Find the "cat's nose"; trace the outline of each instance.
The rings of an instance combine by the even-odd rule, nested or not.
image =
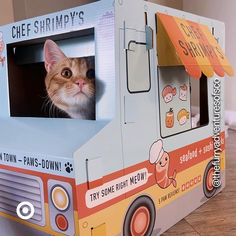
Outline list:
[[[84,80],[80,79],[75,82],[79,87],[81,90],[83,87],[86,83]]]

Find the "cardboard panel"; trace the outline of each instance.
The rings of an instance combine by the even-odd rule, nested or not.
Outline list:
[[[107,235],[106,232],[106,224],[103,224],[97,227],[92,229],[92,236],[102,236],[100,235],[106,236]]]
[[[176,17],[159,13],[157,13],[158,21],[161,21],[162,25],[158,22],[158,33],[157,37],[164,38],[157,40],[157,48],[159,54],[159,66],[170,66],[177,65],[176,61],[178,60],[172,47],[171,46],[166,55],[164,49],[158,49],[159,48],[165,48],[172,43],[182,63],[185,67],[187,72],[194,78],[201,78],[201,72],[209,78],[214,76],[215,71],[220,77],[224,76],[224,71],[230,76],[234,75],[233,69],[230,63],[224,54],[223,50],[221,48],[207,26],[189,21]],[[162,57],[169,57],[175,60],[162,59]],[[167,32],[167,36],[163,31],[162,24]],[[171,50],[174,56],[170,56]]]
[[[190,88],[189,75],[185,72],[184,67],[164,67],[160,68],[159,75],[159,81],[160,111],[161,129],[161,133],[162,137],[164,137],[172,135],[191,129],[191,118],[190,95]]]
[[[139,44],[135,42],[130,42],[129,44],[129,48],[127,51],[127,60],[128,80],[128,90],[131,92],[137,92],[148,91],[150,88],[150,83],[149,54],[147,49],[146,51],[146,45],[142,44]]]
[[[158,14],[159,19],[161,20],[168,34],[169,38],[173,44],[182,62],[182,63],[185,67],[187,72],[194,78],[200,78],[201,76],[201,69],[195,58],[191,56],[188,52],[181,47],[182,43],[186,41],[182,33],[178,27],[176,22],[173,17],[163,14]],[[172,66],[171,64],[167,64],[164,66]],[[162,37],[158,33],[157,37]],[[159,55],[159,57],[164,56],[165,56],[165,54],[163,55]],[[158,45],[158,47],[162,47],[162,45]],[[167,30],[167,29],[171,29],[172,30]]]

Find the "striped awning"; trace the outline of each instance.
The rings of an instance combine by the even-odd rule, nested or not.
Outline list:
[[[157,35],[157,42],[158,62],[159,66],[165,66],[184,65],[185,68],[188,74],[194,78],[200,78],[203,72],[208,78],[214,77],[214,73],[221,77],[225,76],[225,71],[230,76],[234,76],[234,71],[231,65],[217,41],[212,34],[209,28],[205,25],[179,18],[168,15],[157,13],[157,22],[158,26]]]

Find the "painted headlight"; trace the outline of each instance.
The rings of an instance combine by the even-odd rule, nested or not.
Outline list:
[[[69,198],[68,194],[64,188],[60,186],[55,186],[57,187],[54,187],[51,194],[51,198],[54,205],[58,210],[63,211],[67,209],[68,209],[69,205]]]
[[[56,224],[58,228],[62,231],[66,231],[68,228],[68,222],[65,216],[60,214],[59,213],[56,217]]]

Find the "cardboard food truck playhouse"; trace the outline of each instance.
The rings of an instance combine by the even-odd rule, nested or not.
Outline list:
[[[224,54],[224,23],[162,6],[142,0],[103,0],[75,8],[23,21],[0,27],[0,205],[1,235],[65,235],[96,236],[109,235],[140,236],[159,235],[179,221],[223,189],[225,185],[224,87],[224,75],[233,76],[233,69]],[[90,91],[95,105],[87,104],[92,115],[75,117],[61,107],[70,106],[70,101],[89,98],[85,91]],[[78,89],[71,99],[62,96],[62,88],[66,90]],[[56,64],[56,60],[63,55],[65,62]],[[60,106],[52,99],[55,94],[60,102]],[[76,110],[83,111],[78,102]],[[54,88],[53,92],[48,91],[50,86]],[[50,45],[55,49],[46,48]]]

